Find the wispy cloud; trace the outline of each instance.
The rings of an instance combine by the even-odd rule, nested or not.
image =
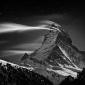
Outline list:
[[[21,50],[6,50],[3,52],[4,56],[8,56],[19,55],[23,55],[25,53],[29,54],[33,53],[33,51]]]
[[[50,29],[45,26],[46,25],[36,26],[28,26],[19,24],[11,23],[2,23],[4,24],[0,24],[0,33],[4,33],[13,32],[17,31],[16,32],[28,31],[31,30],[38,30],[42,29],[44,30],[48,30]]]
[[[11,49],[18,49],[21,50],[19,49],[24,50],[34,50],[40,47],[41,45],[41,43],[22,43],[24,44],[20,44],[12,47]]]
[[[0,44],[4,44],[9,42],[7,41],[3,40],[5,41],[0,41]]]

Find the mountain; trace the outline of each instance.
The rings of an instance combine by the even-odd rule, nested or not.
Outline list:
[[[29,55],[27,54],[24,55],[21,60],[23,65],[27,66],[28,65],[29,67],[29,64],[36,69],[35,70],[35,71],[42,75],[46,77],[56,85],[56,84],[60,84],[61,81],[65,79],[63,78],[70,76],[74,78],[75,80],[77,77],[78,72],[82,72],[82,70],[85,66],[85,57],[84,59],[85,54],[80,51],[79,50],[79,49],[72,44],[72,41],[68,33],[66,33],[62,27],[56,23],[52,22],[48,23],[46,23],[46,25],[48,24],[47,28],[48,26],[50,30],[47,34],[44,35],[44,39],[40,48],[35,50],[32,54]],[[48,71],[50,72],[48,75]],[[54,75],[56,76],[53,76]]]
[[[40,48],[36,49],[33,53],[29,54],[25,53],[24,56],[21,57],[21,61],[20,59],[18,64],[18,60],[16,64],[13,64],[16,62],[12,62],[11,64],[10,60],[4,60],[0,59],[0,85],[61,85],[59,84],[64,85],[62,84],[66,85],[67,82],[69,84],[72,80],[72,82],[78,80],[80,77],[81,79],[82,72],[85,72],[84,70],[85,66],[85,52],[83,51],[79,51],[79,49],[72,44],[72,41],[68,33],[65,32],[60,25],[51,21],[50,21],[43,23],[45,24],[44,27],[45,27],[49,30],[48,31],[44,36],[44,39]],[[72,84],[73,85],[73,82]]]

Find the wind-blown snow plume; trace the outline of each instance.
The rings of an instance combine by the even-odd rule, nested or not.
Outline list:
[[[35,30],[50,30],[47,26],[46,28],[47,25],[33,26],[28,26],[19,24],[11,23],[2,23],[4,24],[0,24],[0,33],[4,33],[15,32],[15,31],[18,32],[26,31]]]

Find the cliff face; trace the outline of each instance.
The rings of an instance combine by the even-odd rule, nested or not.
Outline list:
[[[23,57],[22,61],[24,65],[25,65],[29,64],[35,68],[36,72],[37,72],[47,77],[52,81],[57,83],[61,81],[58,81],[56,80],[59,78],[51,76],[54,74],[55,74],[60,77],[60,80],[62,80],[61,77],[61,76],[65,77],[66,76],[71,76],[75,78],[77,77],[77,72],[83,71],[82,70],[82,69],[84,66],[84,61],[83,63],[82,59],[84,55],[82,55],[82,54],[73,44],[72,46],[72,41],[68,33],[66,33],[58,24],[51,22],[53,23],[51,23],[48,25],[49,29],[50,29],[48,33],[44,35],[44,39],[42,43],[42,46],[38,49],[33,52],[35,53],[31,53],[33,54],[27,56],[27,55]],[[51,72],[49,75],[48,72]],[[45,71],[45,74],[42,74],[44,73]],[[42,72],[43,69],[43,73]]]

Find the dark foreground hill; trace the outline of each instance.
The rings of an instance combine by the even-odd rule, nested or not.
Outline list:
[[[31,70],[29,70],[25,68],[20,67],[18,66],[17,68],[16,64],[14,67],[13,65],[6,62],[5,63],[7,64],[4,64],[3,60],[1,63],[0,61],[0,85],[53,85],[52,82],[51,82],[43,76],[38,74]]]
[[[28,70],[28,69],[15,66],[12,66],[12,65],[8,63],[6,64],[1,64],[4,62],[0,63],[0,85],[53,85],[53,83],[49,80],[43,76],[38,74],[31,70]],[[85,81],[85,70],[84,68],[82,72],[78,73],[78,75],[77,79],[72,78],[74,77],[69,76],[64,79],[66,80],[64,80],[59,84],[62,85],[84,85]]]

